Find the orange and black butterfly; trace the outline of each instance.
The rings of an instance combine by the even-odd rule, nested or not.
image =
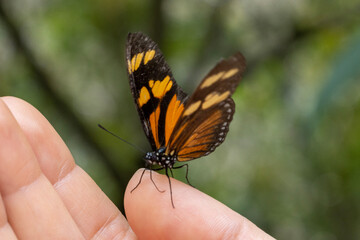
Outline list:
[[[231,97],[240,81],[246,65],[245,59],[240,52],[225,60],[220,61],[205,77],[192,95],[188,96],[177,84],[165,59],[157,44],[147,36],[141,33],[130,33],[127,40],[126,51],[126,57],[130,86],[144,131],[152,147],[152,151],[147,153],[144,158],[147,166],[157,165],[161,167],[153,170],[164,169],[169,180],[172,205],[174,206],[172,196],[171,182],[168,172],[172,173],[172,169],[184,167],[189,165],[173,166],[178,162],[186,162],[210,154],[223,142],[227,134],[235,109],[235,104]],[[138,184],[133,190],[140,184],[144,171]]]

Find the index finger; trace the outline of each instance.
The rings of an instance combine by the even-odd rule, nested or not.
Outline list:
[[[124,200],[126,216],[131,227],[136,234],[141,239],[274,239],[264,232],[247,219],[216,200],[192,187],[174,179],[171,179],[175,208],[172,207],[169,194],[169,186],[167,177],[163,175],[153,172],[153,178],[158,187],[162,190],[166,190],[165,194],[158,192],[151,181],[149,171],[144,174],[143,179],[138,188],[131,193],[130,192],[137,184],[141,176],[142,170],[138,170],[131,179],[126,190]]]

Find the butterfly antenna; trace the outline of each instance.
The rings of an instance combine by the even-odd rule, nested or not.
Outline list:
[[[99,123],[98,126],[103,130],[104,130],[109,133],[115,137],[128,144],[134,148],[144,153],[146,153],[146,152],[137,146],[129,142],[115,134],[111,132],[101,125]]]

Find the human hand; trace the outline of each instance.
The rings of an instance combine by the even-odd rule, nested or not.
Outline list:
[[[127,220],[90,177],[80,167],[76,165],[67,147],[48,121],[33,107],[22,100],[12,97],[2,97],[0,103],[0,239],[160,239],[274,239],[268,235],[248,220],[219,202],[199,191],[174,179],[172,181],[174,202],[176,209],[172,208],[168,191],[160,194],[154,187],[147,171],[140,186],[130,195],[130,190],[136,185],[142,171],[137,171],[130,181],[126,190],[124,202]],[[168,181],[166,176],[153,172],[153,178],[160,189],[168,189]]]

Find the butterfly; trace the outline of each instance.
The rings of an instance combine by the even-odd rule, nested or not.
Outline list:
[[[169,171],[172,175],[172,170],[186,166],[186,178],[188,182],[188,163],[180,166],[174,166],[177,161],[181,163],[205,156],[214,151],[224,140],[229,130],[229,125],[232,120],[235,109],[235,104],[231,97],[240,81],[247,65],[244,56],[239,52],[227,59],[220,61],[205,77],[191,96],[187,95],[176,82],[170,69],[156,43],[143,33],[136,33],[129,33],[126,46],[126,58],[130,87],[145,135],[150,143],[152,151],[145,154],[144,159],[151,172],[153,164],[160,166],[156,170],[164,169],[169,182],[172,207],[175,207],[172,196],[172,190]],[[144,169],[138,183],[133,190],[138,187],[146,169]],[[150,175],[155,187],[159,190]]]

